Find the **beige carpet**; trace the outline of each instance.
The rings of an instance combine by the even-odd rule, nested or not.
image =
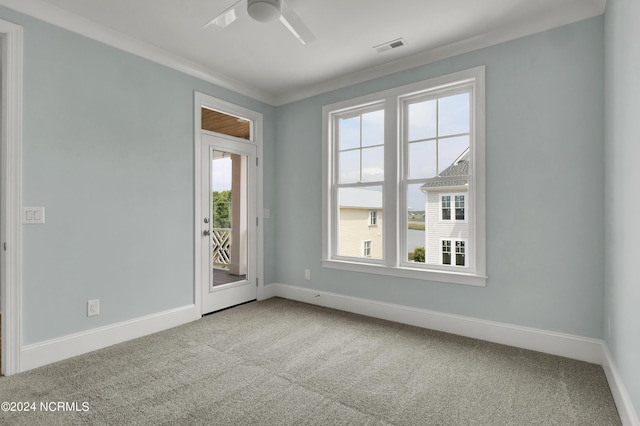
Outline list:
[[[159,424],[192,425],[594,425],[598,426],[621,424],[601,366],[374,319],[276,298],[223,311],[186,325],[18,375],[0,378],[0,401],[35,402],[39,406],[35,412],[23,413],[0,412],[0,424],[21,425],[90,424],[94,425]],[[42,412],[38,403],[65,402],[71,411]]]

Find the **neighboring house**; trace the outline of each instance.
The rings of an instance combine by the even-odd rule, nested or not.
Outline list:
[[[457,159],[436,178],[431,179],[420,188],[426,195],[425,218],[425,261],[429,264],[458,266],[467,267],[466,256],[468,247],[469,227],[467,214],[468,198],[467,200],[469,176],[469,149],[466,149]]]
[[[360,188],[342,188],[340,191],[339,210],[340,208],[339,225],[338,252],[340,256],[382,258],[383,251],[382,234],[382,191]]]

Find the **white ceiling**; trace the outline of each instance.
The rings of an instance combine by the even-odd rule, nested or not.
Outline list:
[[[245,14],[225,29],[202,27],[237,0],[0,0],[0,4],[140,55],[274,105],[278,105],[393,72],[602,14],[607,0],[286,0],[289,5],[314,33],[317,41],[304,46],[280,23],[263,24],[252,20]],[[402,37],[408,42],[406,46],[380,54],[372,47]]]

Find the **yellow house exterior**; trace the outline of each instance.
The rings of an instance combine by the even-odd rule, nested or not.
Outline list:
[[[382,259],[383,253],[383,237],[382,192],[369,188],[342,188],[339,193],[339,209],[338,242],[337,252],[339,256]]]
[[[340,256],[382,258],[383,250],[382,229],[382,209],[356,208],[340,208],[339,236],[340,234],[338,252]],[[370,224],[371,211],[376,211],[377,220],[375,224]],[[367,249],[367,241],[370,242]]]

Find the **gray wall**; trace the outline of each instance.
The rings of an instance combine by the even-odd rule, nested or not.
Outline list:
[[[281,283],[392,303],[596,338],[603,338],[604,220],[603,198],[604,190],[604,62],[603,17],[591,19],[297,102],[278,109],[277,174],[277,280]],[[480,65],[486,65],[487,144],[487,286],[483,288],[380,276],[321,268],[321,110],[323,105]],[[303,269],[311,269],[311,281],[304,281]]]
[[[638,239],[640,231],[638,190],[640,186],[640,168],[637,163],[640,156],[640,135],[638,131],[638,122],[640,115],[640,44],[640,28],[637,21],[640,16],[640,3],[635,0],[609,0],[607,4],[605,27],[606,53],[606,183],[606,248],[605,337],[636,411],[640,413],[640,313],[640,284],[637,267],[640,254]],[[609,334],[609,317],[611,321],[611,330]]]
[[[46,225],[24,225],[23,342],[29,344],[186,305],[193,302],[193,206],[193,91],[197,90],[261,112],[265,119],[264,143],[265,199],[274,199],[275,112],[274,108],[140,58],[0,7],[0,18],[24,26],[24,205],[46,206]],[[275,224],[266,222],[266,281],[275,279],[274,238]],[[86,318],[86,301],[98,298],[101,303],[101,315]]]
[[[628,0],[610,0],[606,17],[607,63],[607,198],[606,315],[603,310],[605,262],[604,195],[604,17],[595,18],[276,108],[258,102],[0,7],[0,17],[25,27],[24,133],[24,205],[45,205],[47,224],[24,226],[24,344],[29,344],[185,305],[193,301],[193,131],[192,124],[193,90],[201,91],[258,111],[265,115],[265,207],[271,208],[273,218],[265,221],[265,282],[278,282],[371,299],[597,338],[606,337],[636,407],[640,406],[640,371],[633,361],[639,357],[637,301],[640,297],[632,266],[639,249],[628,236],[637,234],[640,226],[634,217],[638,202],[625,189],[640,181],[640,172],[633,162],[640,148],[632,143],[634,119],[640,111],[638,85],[633,76],[638,75],[638,31],[630,17],[639,15],[638,5]],[[321,268],[321,109],[323,105],[479,65],[487,66],[487,208],[488,284],[483,288],[383,277]],[[101,298],[101,316],[85,318],[86,300]],[[605,336],[603,324],[612,317],[612,337]],[[304,268],[312,271],[312,281],[304,281]]]

